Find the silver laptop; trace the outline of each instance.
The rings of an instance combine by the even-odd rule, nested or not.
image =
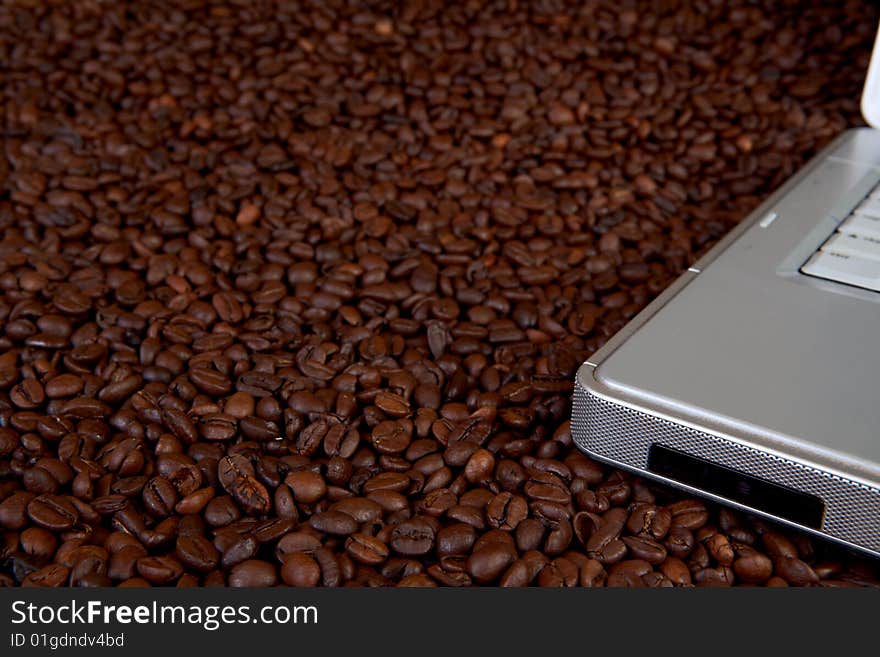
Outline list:
[[[578,445],[593,458],[880,556],[880,128],[880,84],[880,38],[875,46],[862,99],[863,116],[873,128],[851,129],[833,142],[588,360],[577,372],[572,415],[572,433]]]

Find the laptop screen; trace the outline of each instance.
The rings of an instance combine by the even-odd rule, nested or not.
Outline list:
[[[875,128],[880,128],[880,30],[878,30],[878,35],[875,42],[865,84],[862,95],[861,104],[861,108],[863,117],[868,124]]]

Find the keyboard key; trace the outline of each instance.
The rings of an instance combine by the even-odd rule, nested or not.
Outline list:
[[[854,210],[854,214],[865,215],[867,216],[880,218],[880,199],[875,199],[870,197],[864,201]]]
[[[838,232],[874,239],[880,239],[880,218],[875,218],[865,215],[853,214],[844,221],[837,229]]]
[[[865,288],[876,291],[880,291],[880,261],[870,260],[832,253],[818,251],[802,269],[803,273],[834,281]]]
[[[880,261],[880,239],[867,238],[855,235],[837,232],[821,247],[822,252],[832,253],[866,259]]]

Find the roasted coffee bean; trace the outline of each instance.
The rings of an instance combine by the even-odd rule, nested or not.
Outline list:
[[[335,511],[339,511],[350,516],[358,523],[362,524],[376,522],[380,520],[383,514],[383,508],[376,502],[370,499],[359,497],[351,497],[338,501],[332,505],[331,510]]]
[[[636,504],[631,512],[627,524],[627,530],[634,534],[645,534],[656,540],[663,539],[669,531],[672,520],[672,515],[668,509],[657,507],[651,504]]]
[[[607,586],[612,587],[643,587],[647,585],[642,578],[652,571],[650,563],[640,559],[632,559],[619,562],[609,568],[607,582]]]
[[[774,558],[782,557],[789,558],[798,558],[799,556],[797,549],[792,541],[785,536],[777,532],[770,530],[766,530],[762,536],[762,541],[768,555]]]
[[[143,499],[146,510],[153,515],[159,517],[166,517],[174,511],[177,500],[177,493],[171,483],[163,477],[153,477],[143,488]]]
[[[545,534],[545,528],[542,522],[535,518],[527,518],[518,524],[515,531],[516,539],[516,544],[519,550],[523,552],[532,550],[536,550],[542,545]]]
[[[774,561],[774,572],[788,583],[795,586],[805,586],[818,584],[819,578],[810,566],[796,557],[778,556]]]
[[[734,550],[727,537],[722,534],[714,534],[705,541],[705,545],[711,557],[721,566],[732,566],[735,556]]]
[[[457,523],[441,528],[437,534],[437,553],[440,557],[457,554],[461,555],[469,553],[476,539],[476,531],[471,525],[464,523]]]
[[[239,563],[231,569],[228,579],[229,586],[234,587],[267,587],[274,586],[277,581],[277,576],[276,569],[274,565],[265,561],[255,559],[252,559]]]
[[[259,544],[273,543],[285,535],[293,529],[296,523],[292,519],[278,518],[273,518],[258,523],[251,531],[253,537]]]
[[[221,484],[227,491],[234,486],[236,480],[242,477],[255,477],[255,471],[250,461],[240,454],[223,457],[218,464],[218,479]]]
[[[323,497],[327,491],[327,487],[323,478],[318,474],[309,470],[299,470],[288,474],[285,480],[285,484],[290,487],[297,502],[306,503],[306,504],[315,502]]]
[[[549,531],[544,542],[543,548],[545,553],[551,556],[559,555],[569,547],[573,537],[573,530],[570,522],[567,519],[563,518],[559,520],[549,522]]]
[[[514,530],[528,516],[528,504],[522,497],[508,492],[502,492],[495,496],[488,504],[486,510],[486,515],[489,525],[497,529]]]
[[[245,475],[236,479],[229,489],[232,496],[241,508],[247,513],[255,515],[262,515],[268,512],[271,505],[271,501],[267,489],[256,478]]]
[[[347,554],[336,555],[329,549],[324,546],[315,550],[311,555],[319,565],[321,573],[321,585],[327,587],[338,587],[345,581],[353,579],[355,575],[354,563]]]
[[[414,517],[395,526],[391,534],[390,545],[393,550],[399,554],[407,556],[417,556],[426,554],[432,550],[435,540],[435,528],[423,518]]]
[[[264,485],[257,480],[253,466],[241,455],[225,456],[218,464],[218,479],[223,486],[236,502],[247,513],[261,515],[267,512],[271,505],[271,501],[267,490]]]
[[[388,557],[389,553],[388,547],[380,539],[360,533],[355,533],[346,540],[345,547],[347,553],[357,562],[368,566],[380,564]]]
[[[377,451],[384,454],[395,454],[405,451],[410,444],[412,435],[411,430],[406,428],[402,422],[396,421],[383,421],[374,427],[371,436],[371,442]]]
[[[287,556],[296,552],[303,552],[312,553],[321,547],[321,541],[316,535],[302,531],[296,531],[288,534],[281,538],[278,542],[275,549],[275,555],[282,563]]]
[[[70,569],[60,564],[50,564],[40,569],[30,572],[24,578],[20,584],[24,587],[58,587],[67,585],[70,575]]]
[[[316,560],[307,554],[302,552],[296,552],[287,557],[283,562],[281,568],[281,577],[284,583],[290,586],[307,587],[312,587],[317,586],[321,578],[321,569]]]
[[[224,540],[224,544],[218,546],[222,552],[221,564],[224,568],[228,568],[256,556],[259,547],[259,543],[253,535],[246,535],[238,537],[230,536],[228,545]]]
[[[125,580],[133,577],[137,574],[136,564],[139,559],[148,555],[147,549],[143,545],[137,544],[126,545],[117,551],[112,552],[108,566],[107,574],[113,580]]]
[[[38,525],[52,531],[59,531],[71,529],[78,520],[79,514],[75,505],[68,499],[62,496],[45,494],[37,497],[30,501],[27,506],[27,513],[29,518]]]
[[[309,522],[310,526],[317,530],[331,535],[344,536],[352,534],[356,532],[358,528],[358,524],[356,520],[344,512],[331,510],[312,516]]]
[[[169,556],[145,556],[137,560],[136,564],[137,572],[145,579],[154,584],[168,584],[178,579],[183,573],[183,568],[181,563],[174,558]]]
[[[670,556],[660,565],[660,571],[676,586],[690,586],[692,581],[690,571],[686,564],[680,559],[676,557]]]
[[[719,566],[715,568],[708,567],[698,570],[694,575],[694,581],[699,586],[708,586],[725,587],[732,586],[735,580],[734,572],[731,568],[724,566]]]
[[[693,530],[697,529],[705,524],[708,518],[708,513],[705,507],[702,503],[695,500],[684,500],[671,504],[667,509],[671,515],[671,526]]]
[[[625,536],[621,539],[627,547],[628,551],[634,558],[643,560],[653,564],[662,564],[667,557],[667,551],[661,544],[649,538],[641,536]]]
[[[671,528],[664,542],[664,545],[671,556],[683,558],[690,554],[695,542],[693,534],[688,529],[681,527],[671,527]]]
[[[201,536],[181,536],[177,539],[175,551],[177,556],[184,565],[195,570],[205,572],[215,569],[219,562],[219,553],[213,544],[208,540]]]
[[[752,583],[759,583],[767,581],[771,576],[773,572],[773,563],[771,559],[765,555],[751,549],[741,550],[733,564],[733,569],[737,578],[742,581]]]
[[[580,585],[586,587],[601,587],[605,585],[607,578],[607,574],[601,563],[593,559],[589,559],[580,566]]]
[[[577,566],[569,560],[561,557],[546,564],[541,570],[538,577],[538,585],[544,587],[570,587],[577,586],[579,582],[579,570]]]
[[[40,527],[31,527],[22,531],[18,539],[23,551],[29,554],[48,559],[54,555],[58,545],[58,539],[49,531]]]
[[[29,503],[36,497],[33,493],[18,491],[9,496],[0,503],[0,526],[8,530],[15,530],[22,529],[27,524]]]
[[[467,573],[480,583],[487,584],[495,581],[513,562],[517,554],[509,546],[498,543],[495,543],[476,548],[467,560]]]

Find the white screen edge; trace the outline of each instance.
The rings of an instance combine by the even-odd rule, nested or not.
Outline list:
[[[880,128],[880,30],[878,30],[878,34],[875,41],[861,100],[861,109],[863,117],[868,124],[875,128]]]

